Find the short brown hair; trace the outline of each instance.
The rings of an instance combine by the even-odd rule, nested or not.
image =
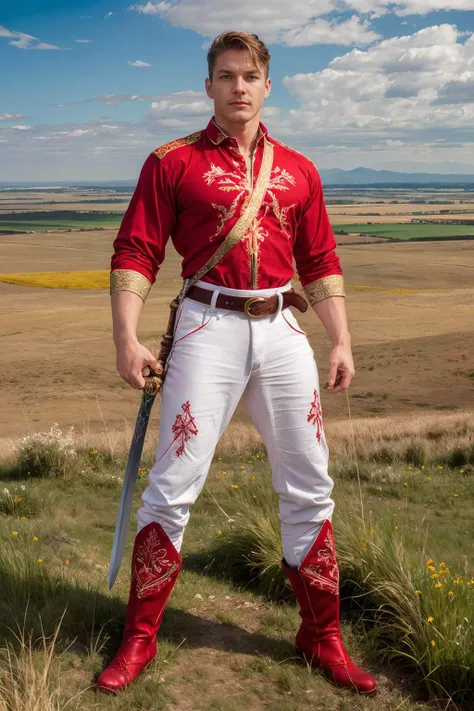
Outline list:
[[[220,54],[228,50],[233,49],[247,51],[255,63],[264,67],[266,79],[269,72],[270,55],[269,50],[262,40],[259,39],[258,35],[244,32],[230,31],[226,31],[215,38],[210,47],[207,56],[209,74],[209,78],[212,82],[213,73],[217,58]]]

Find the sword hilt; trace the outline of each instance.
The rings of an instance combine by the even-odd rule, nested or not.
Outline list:
[[[143,375],[145,379],[144,391],[147,395],[154,396],[158,393],[162,385],[163,379],[162,375],[164,369],[162,364],[158,361],[159,368],[157,370],[153,370],[150,366],[146,366],[143,371]]]

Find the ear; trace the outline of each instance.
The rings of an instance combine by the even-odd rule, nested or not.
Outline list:
[[[266,81],[265,86],[265,93],[264,98],[267,99],[270,93],[272,82],[270,78],[269,77]]]
[[[213,97],[212,88],[212,83],[210,79],[206,77],[205,82],[205,88],[207,96],[212,99],[215,97]]]

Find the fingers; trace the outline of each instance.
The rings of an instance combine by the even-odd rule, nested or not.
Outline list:
[[[328,388],[331,392],[332,391],[335,385],[338,371],[338,367],[336,362],[330,364],[330,370],[328,382]]]

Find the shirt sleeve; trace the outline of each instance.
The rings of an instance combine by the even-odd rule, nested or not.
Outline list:
[[[324,201],[323,191],[320,177],[314,165],[310,162],[309,185],[309,197],[299,222],[293,249],[298,274],[307,298],[311,305],[325,298],[332,296],[345,296],[343,276],[339,258],[335,252],[336,244]]]
[[[176,218],[176,210],[170,181],[166,177],[163,161],[152,153],[144,163],[133,195],[124,217],[113,245],[114,251],[111,261],[110,292],[122,290],[135,292],[145,301],[151,287],[155,281],[160,266],[164,260],[166,244],[173,230]]]

